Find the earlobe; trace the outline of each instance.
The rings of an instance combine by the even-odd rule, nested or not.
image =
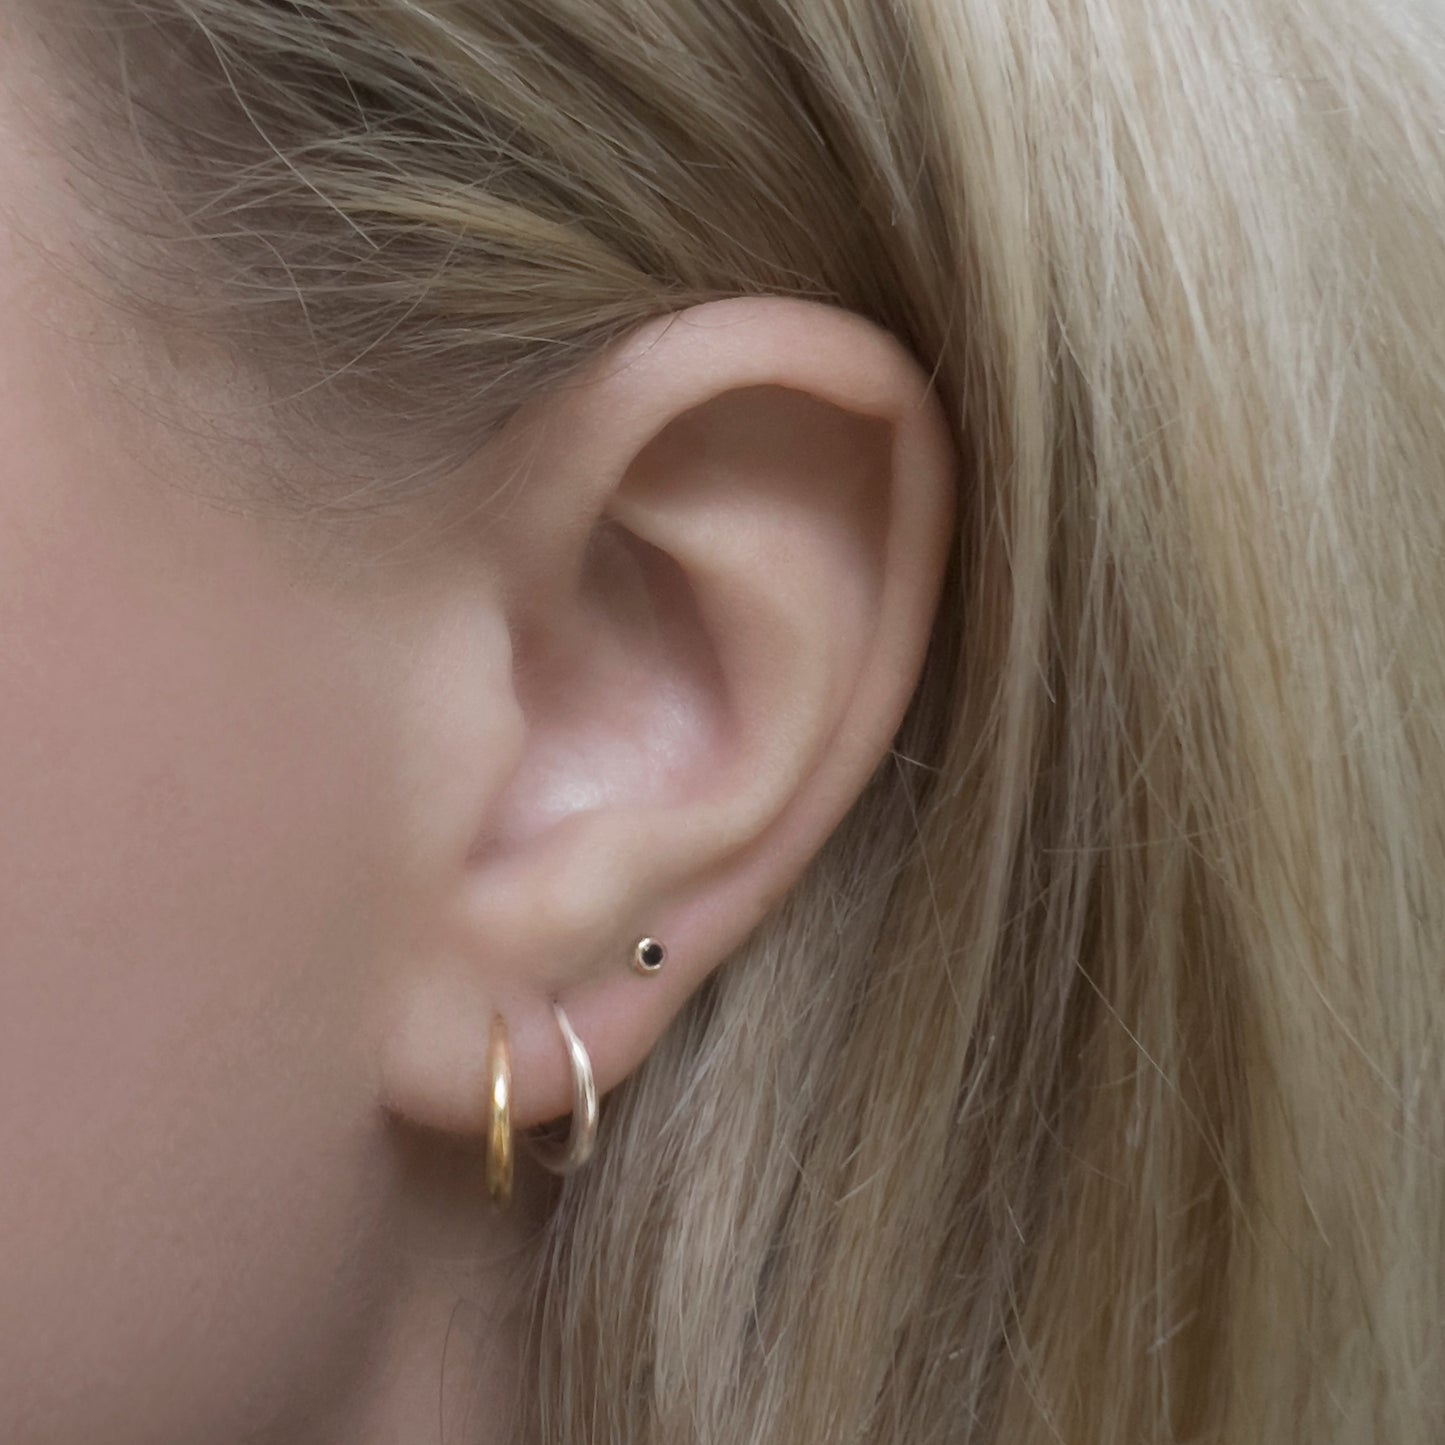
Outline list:
[[[511,439],[531,459],[524,492],[499,539],[523,735],[516,768],[490,806],[465,870],[459,914],[475,970],[462,991],[433,979],[388,1047],[389,1092],[443,1127],[483,1119],[485,1009],[505,1011],[511,1027],[514,1120],[522,1129],[570,1110],[572,1075],[549,1003],[560,997],[605,1093],[635,1068],[690,995],[798,878],[884,759],[919,675],[948,550],[955,475],[948,429],[922,369],[893,339],[859,318],[811,303],[768,299],[715,303],[644,329],[576,386],[538,404]],[[666,940],[667,967],[649,975],[639,945],[645,937]],[[439,1020],[419,1026],[428,1009],[472,1012],[465,1029]],[[462,1036],[472,1055],[438,1061]]]

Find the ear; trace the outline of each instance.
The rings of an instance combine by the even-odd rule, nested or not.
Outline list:
[[[515,474],[492,526],[501,604],[513,651],[511,764],[487,804],[456,886],[467,970],[417,967],[387,1026],[382,1089],[389,1106],[432,1127],[480,1133],[486,1122],[486,1046],[491,1009],[505,1013],[512,1037],[514,1122],[527,1128],[571,1109],[571,1074],[549,1001],[559,998],[590,1054],[603,1093],[636,1068],[690,996],[783,897],[852,805],[886,754],[918,679],[950,546],[956,476],[949,430],[923,369],[892,337],[858,316],[815,303],[765,297],[709,303],[641,328],[587,373],[520,415],[489,461]],[[630,967],[636,941],[646,935],[667,945],[666,965],[649,978]]]

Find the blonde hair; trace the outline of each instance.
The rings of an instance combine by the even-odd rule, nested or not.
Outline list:
[[[545,1442],[909,1442],[1423,1442],[1445,1431],[1445,1077],[1445,326],[1445,26],[1425,7],[1349,0],[122,0],[100,17],[80,0],[81,27],[40,22],[107,79],[84,103],[113,102],[146,164],[92,168],[119,215],[173,197],[168,222],[126,232],[127,280],[246,345],[322,418],[369,408],[419,449],[462,448],[644,319],[723,294],[805,294],[861,312],[907,341],[955,418],[961,463],[957,556],[923,682],[895,751],[800,888],[693,1002],[644,1069],[606,1103],[601,1158],[564,1191],[538,1265],[527,1418]]]

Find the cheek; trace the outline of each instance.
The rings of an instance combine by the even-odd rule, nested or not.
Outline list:
[[[238,519],[207,514],[181,497],[111,506],[52,485],[41,498],[4,483],[0,504],[0,1179],[0,1439],[220,1439],[284,1408],[294,1380],[325,1381],[369,1327],[360,1269],[376,1267],[378,1129],[361,1008],[363,974],[398,929],[381,842],[400,833],[371,780],[390,767],[373,683],[349,649],[345,621],[265,567]]]

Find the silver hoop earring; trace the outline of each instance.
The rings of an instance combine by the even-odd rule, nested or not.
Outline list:
[[[589,1161],[595,1145],[598,1121],[598,1100],[590,1057],[559,1003],[553,1002],[553,1010],[566,1046],[573,1075],[573,1107],[568,1134],[564,1140],[558,1142],[526,1135],[529,1149],[536,1161],[553,1174],[566,1175],[579,1169]]]

